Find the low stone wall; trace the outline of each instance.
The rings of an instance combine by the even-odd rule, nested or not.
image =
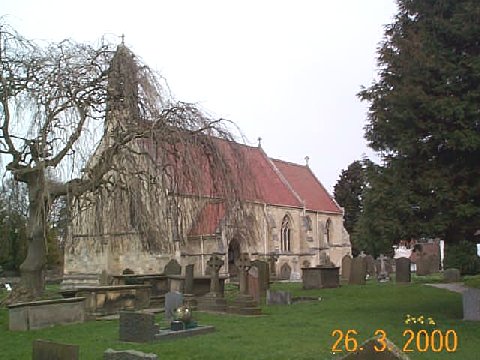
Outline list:
[[[73,295],[86,298],[85,305],[85,310],[88,315],[99,316],[116,314],[121,310],[138,310],[150,307],[151,285],[114,285],[109,286],[84,287],[61,292],[63,296]]]
[[[58,324],[81,323],[85,321],[85,297],[76,297],[73,298],[39,301],[13,304],[8,306],[9,310],[9,330],[14,331],[24,331],[43,328],[53,326]]]

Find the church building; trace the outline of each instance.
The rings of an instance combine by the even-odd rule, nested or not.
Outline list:
[[[124,170],[113,177],[123,184],[89,194],[73,202],[71,226],[65,248],[64,275],[90,275],[105,273],[116,275],[127,269],[139,274],[160,273],[171,258],[176,260],[183,266],[193,263],[196,275],[206,275],[206,263],[212,254],[220,254],[226,262],[220,273],[236,276],[235,261],[241,253],[247,252],[251,258],[269,261],[278,279],[301,279],[301,268],[324,264],[329,261],[340,267],[342,256],[352,253],[349,236],[343,225],[343,211],[324,187],[307,164],[298,164],[270,158],[260,146],[249,146],[229,140],[214,138],[210,143],[228,159],[229,172],[234,179],[227,190],[235,183],[240,184],[234,201],[228,201],[218,190],[218,180],[211,179],[193,190],[194,183],[200,183],[209,171],[201,165],[199,174],[184,182],[173,176],[165,176],[173,168],[165,165],[172,159],[172,155],[161,156],[170,145],[147,138],[134,140],[134,154],[147,154],[150,162],[137,157],[129,161],[127,155],[119,162]],[[127,48],[121,45],[113,59],[109,79],[110,102],[106,120],[104,138],[90,160],[90,164],[98,160],[103,148],[109,144],[109,132],[119,124],[131,122],[136,118],[137,85],[133,57]],[[196,148],[177,157],[183,157],[181,168],[191,164],[203,164],[206,155]],[[178,148],[195,148],[197,143]],[[122,104],[112,104],[119,96]]]

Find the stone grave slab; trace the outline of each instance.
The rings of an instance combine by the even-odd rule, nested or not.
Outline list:
[[[79,346],[70,344],[64,344],[43,340],[34,340],[33,345],[32,360],[79,360]]]
[[[397,347],[394,343],[387,339],[386,338],[386,343],[387,347],[384,351],[380,352],[376,351],[374,347],[381,348],[384,346],[380,343],[378,343],[376,338],[372,338],[367,340],[363,343],[358,346],[359,350],[355,352],[351,352],[344,356],[339,359],[342,360],[409,360],[409,357]]]
[[[107,349],[104,353],[103,360],[143,360],[141,359],[148,360],[158,360],[158,355],[151,353],[144,353],[139,351],[133,350],[128,350],[116,351],[112,349]]]

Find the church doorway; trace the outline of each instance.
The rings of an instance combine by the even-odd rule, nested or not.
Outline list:
[[[238,269],[235,264],[236,260],[240,257],[241,252],[240,251],[240,245],[237,239],[233,238],[230,242],[228,248],[228,269],[230,277],[230,279],[237,278],[238,276]]]

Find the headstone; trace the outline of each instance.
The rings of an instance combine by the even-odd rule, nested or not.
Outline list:
[[[193,294],[194,273],[194,264],[187,264],[185,268],[185,279],[184,290],[185,294]]]
[[[270,285],[270,271],[268,262],[260,260],[256,260],[252,262],[253,266],[257,268],[258,272],[259,288],[260,293],[260,297],[264,297],[266,296],[266,292]]]
[[[345,281],[349,281],[351,269],[351,265],[352,259],[350,255],[345,255],[342,259],[341,279]]]
[[[256,300],[254,301],[260,302],[260,287],[258,269],[255,267],[251,267],[249,271],[248,272],[248,293]]]
[[[375,261],[372,255],[367,255],[364,257],[366,264],[366,271],[368,278],[374,278],[377,272],[376,271]]]
[[[365,285],[366,281],[366,264],[365,257],[364,257],[359,256],[352,259],[351,270],[349,281],[349,284],[354,285]]]
[[[430,260],[429,256],[423,253],[420,253],[416,261],[416,275],[419,276],[425,276],[430,274],[431,267],[430,264]]]
[[[284,263],[281,267],[280,270],[280,279],[283,280],[290,280],[292,270],[288,263]]]
[[[141,343],[153,341],[155,334],[158,330],[158,328],[155,324],[155,318],[154,314],[140,312],[126,311],[120,311],[119,330],[119,337],[120,341],[131,342],[139,342]]]
[[[144,353],[139,351],[133,350],[128,350],[116,351],[112,349],[107,349],[104,353],[104,360],[142,360],[140,359],[149,360],[158,360],[158,355],[151,353]]]
[[[284,291],[277,291],[267,290],[267,305],[290,305],[292,302],[292,296],[290,292]]]
[[[475,321],[480,321],[480,289],[470,288],[462,293],[463,303],[463,310],[464,320]]]
[[[376,265],[377,280],[381,282],[384,282],[389,280],[388,262],[388,258],[382,254],[381,254],[377,260]]]
[[[180,275],[181,273],[181,265],[174,259],[172,259],[165,265],[164,272],[165,275]]]
[[[43,340],[34,340],[33,345],[32,360],[79,360],[79,346],[70,344],[64,344]]]
[[[165,320],[169,321],[173,320],[174,316],[174,313],[177,308],[183,305],[183,296],[181,293],[177,292],[169,292],[165,294]]]
[[[461,274],[459,269],[453,268],[448,268],[450,269],[446,269],[443,273],[443,278],[445,282],[460,282],[461,280]]]
[[[411,281],[411,263],[410,259],[405,257],[401,257],[401,258],[396,259],[396,283],[410,283]]]

